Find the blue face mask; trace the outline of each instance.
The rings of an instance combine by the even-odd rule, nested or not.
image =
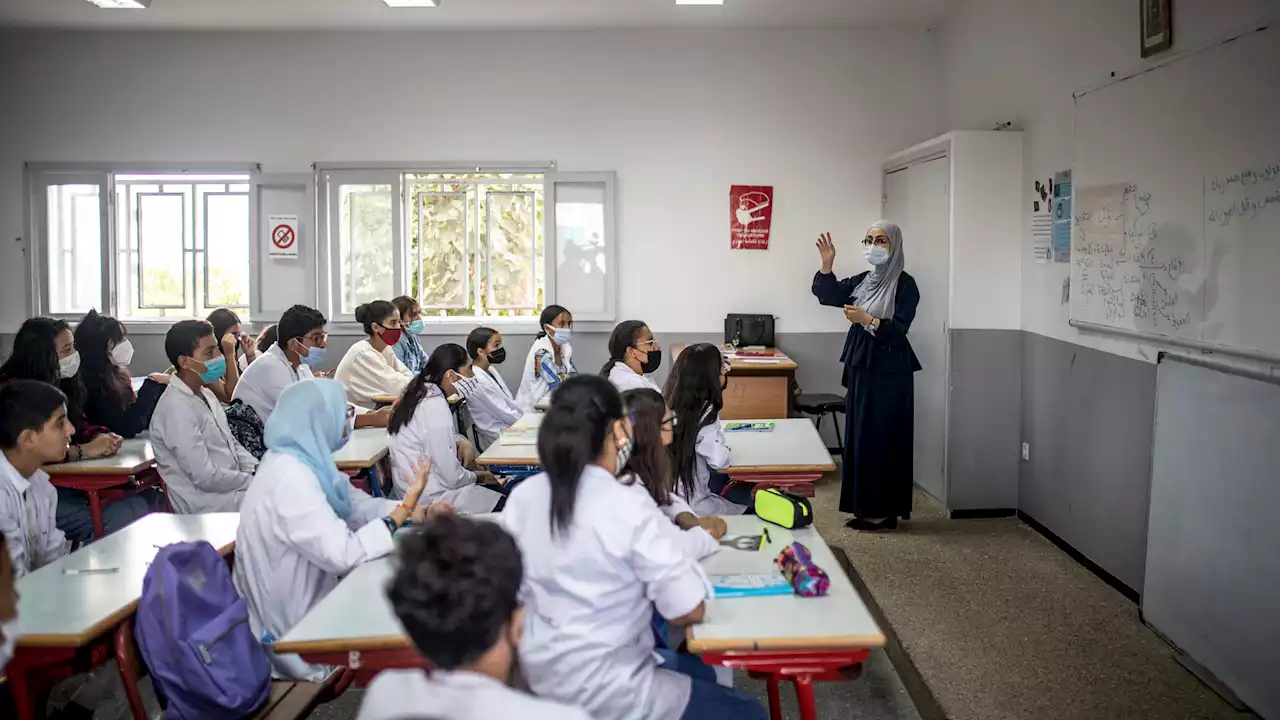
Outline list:
[[[323,362],[325,358],[325,353],[326,349],[321,347],[308,347],[306,355],[300,355],[300,359],[303,364],[310,366],[316,366]]]
[[[202,383],[207,384],[221,380],[224,376],[226,368],[226,362],[224,356],[219,356],[204,363],[205,369],[204,373],[199,373],[199,377]]]
[[[552,327],[552,338],[555,343],[561,347],[570,345],[571,339],[571,328],[558,328]]]
[[[424,320],[418,319],[409,323],[406,327],[408,332],[416,335],[422,333],[425,328]]]

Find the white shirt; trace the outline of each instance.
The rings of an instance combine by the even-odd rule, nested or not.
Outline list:
[[[466,398],[472,421],[478,431],[479,439],[484,446],[492,445],[498,439],[502,430],[509,428],[524,415],[524,410],[516,403],[503,379],[494,367],[490,366],[487,370],[476,370],[474,379],[465,379],[456,384],[460,393]]]
[[[607,379],[621,392],[638,389],[650,389],[661,393],[659,386],[647,375],[637,373],[623,362],[614,362]]]
[[[526,413],[534,410],[537,403],[549,395],[568,376],[577,372],[572,362],[572,345],[561,346],[561,363],[555,363],[554,342],[549,336],[544,336],[535,340],[526,358],[522,371],[522,378],[516,401],[517,405]]]
[[[379,674],[367,690],[356,720],[591,720],[583,710],[542,699],[515,690],[489,676],[467,671],[434,670],[430,675],[419,669],[385,671]]]
[[[265,352],[260,354],[257,358],[241,375],[233,393],[233,399],[241,400],[252,408],[264,425],[272,413],[282,391],[293,384],[314,377],[311,368],[305,364],[301,364],[295,369],[278,344],[274,344]]]
[[[361,563],[389,554],[394,550],[393,537],[382,518],[396,508],[396,500],[374,499],[356,488],[351,488],[352,514],[345,520],[339,518],[328,503],[317,479],[310,468],[290,455],[268,450],[259,469],[263,481],[251,485],[242,505],[236,540],[235,585],[249,607],[250,624],[256,638],[277,640],[291,630],[313,606],[337,585],[340,579]],[[268,650],[277,676],[317,682],[327,675],[326,668],[306,664],[297,655],[276,655]]]
[[[552,536],[550,520],[550,482],[545,473],[530,478],[512,491],[501,518],[521,547],[524,564],[525,631],[520,649],[521,667],[534,693],[582,707],[595,717],[655,720],[678,720],[687,705],[691,688],[689,676],[657,668],[651,624],[654,609],[669,619],[687,615],[707,598],[709,585],[699,565],[682,547],[679,530],[664,517],[650,498],[634,493],[603,468],[588,465],[580,479],[572,522],[567,531]]]
[[[409,481],[406,475],[415,462],[430,457],[431,467],[427,485],[418,504],[447,501],[453,504],[459,513],[474,514],[491,512],[501,496],[498,492],[476,485],[476,473],[463,467],[457,456],[457,434],[449,404],[437,386],[429,383],[426,396],[419,402],[408,422],[395,433],[390,435],[388,444],[393,466],[393,479],[397,496],[403,498],[409,487]]]
[[[44,471],[38,470],[28,478],[21,475],[12,465],[4,454],[0,452],[0,532],[4,535],[13,564],[15,578],[21,577],[54,561],[69,551],[64,533],[56,527],[57,492]]]
[[[150,437],[158,471],[163,478],[175,511],[180,514],[236,511],[252,479],[257,460],[236,441],[230,430],[224,409],[211,390],[201,386],[199,397],[180,379],[175,376],[157,402],[150,424]]]
[[[710,478],[710,468],[724,468],[730,466],[731,458],[724,434],[719,422],[713,422],[700,430],[695,443],[694,480],[694,492],[684,498],[698,516],[719,515],[741,515],[746,508],[712,492],[709,486]],[[681,485],[677,482],[677,490],[682,489]]]
[[[362,339],[351,346],[337,367],[334,377],[340,381],[346,389],[348,400],[355,404],[371,408],[374,404],[371,398],[376,395],[398,396],[414,375],[396,357],[391,346],[387,346],[380,352],[375,350],[368,339]]]
[[[716,553],[720,547],[719,542],[699,525],[683,531],[676,526],[681,547],[689,557],[697,561]],[[658,506],[641,480],[635,475],[627,475],[619,479],[619,483],[636,497],[637,501],[647,505],[642,499],[648,499],[650,503],[654,504],[670,522],[674,523],[676,516],[681,512],[692,512],[679,496],[673,493],[671,497],[671,504],[667,506]]]

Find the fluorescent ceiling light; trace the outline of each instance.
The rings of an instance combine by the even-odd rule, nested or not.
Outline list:
[[[723,5],[726,0],[676,0],[676,5]]]
[[[88,0],[93,4],[101,8],[108,9],[147,9],[152,0]]]
[[[382,0],[387,5],[395,8],[412,7],[434,7],[438,6],[438,0]]]

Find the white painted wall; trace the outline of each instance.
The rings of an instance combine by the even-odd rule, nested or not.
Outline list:
[[[780,332],[842,332],[848,325],[839,312],[819,309],[808,291],[818,260],[811,241],[822,231],[832,231],[852,263],[854,242],[879,214],[881,160],[891,152],[936,133],[941,101],[938,44],[930,32],[825,30],[541,32],[540,33],[91,33],[15,31],[0,37],[0,287],[0,332],[12,332],[26,315],[26,264],[16,238],[23,234],[22,162],[100,162],[257,161],[269,172],[304,171],[315,161],[558,161],[563,170],[617,170],[621,316],[642,318],[663,332],[716,332],[727,312],[773,312]],[[774,235],[768,253],[728,250],[727,191],[731,183],[775,184]]]
[[[1007,120],[1024,130],[1023,164],[1022,291],[1022,326],[1024,330],[1123,355],[1155,361],[1156,353],[1133,342],[1081,332],[1069,326],[1069,307],[1061,302],[1063,280],[1069,276],[1069,264],[1035,264],[1029,244],[1031,207],[1035,179],[1045,180],[1072,165],[1073,91],[1140,65],[1138,4],[1129,0],[964,0],[942,29],[943,126],[948,129],[988,129]],[[1174,51],[1207,41],[1278,10],[1276,0],[1173,0]]]

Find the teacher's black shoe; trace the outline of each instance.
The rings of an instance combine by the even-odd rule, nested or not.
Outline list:
[[[855,518],[850,520],[845,523],[846,527],[860,531],[867,532],[872,532],[894,530],[898,528],[898,520],[895,516],[876,522],[874,522],[860,518]]]

